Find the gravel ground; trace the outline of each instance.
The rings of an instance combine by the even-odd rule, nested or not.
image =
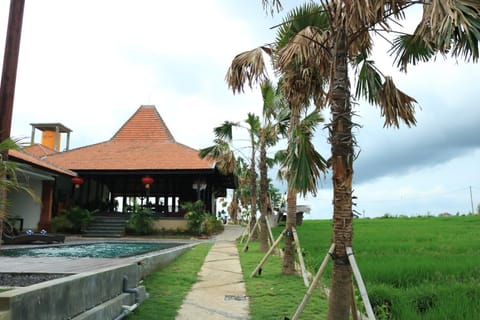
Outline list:
[[[37,273],[0,273],[0,286],[15,287],[24,287],[32,285],[38,283],[59,278],[64,277],[69,275],[67,274],[59,274]]]

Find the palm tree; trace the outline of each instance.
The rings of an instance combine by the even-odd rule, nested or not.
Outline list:
[[[245,121],[246,125],[244,128],[246,128],[248,132],[251,151],[250,161],[249,184],[250,205],[251,219],[251,227],[253,227],[256,222],[257,200],[257,194],[256,149],[260,125],[259,117],[252,113],[249,113]],[[233,127],[241,127],[243,126],[239,123],[228,121],[224,121],[222,125],[214,128],[215,140],[215,145],[201,150],[199,154],[201,158],[208,155],[220,160],[226,157],[231,160],[235,159],[229,145],[233,139]],[[228,163],[232,163],[232,161],[228,161]]]
[[[266,220],[268,214],[269,196],[269,187],[268,172],[269,162],[267,156],[267,149],[275,144],[279,141],[279,137],[286,134],[285,130],[287,126],[288,117],[285,101],[282,94],[280,86],[275,87],[270,80],[265,80],[260,85],[263,101],[263,123],[259,130],[259,148],[260,196],[260,230],[261,230],[259,238],[260,242],[259,247],[259,251],[264,252],[268,251],[268,228]]]
[[[280,54],[276,68],[283,70],[293,62],[300,60],[322,71],[322,77],[328,77],[327,104],[331,111],[331,122],[328,127],[332,154],[329,162],[332,169],[333,191],[333,241],[335,245],[331,292],[329,302],[328,319],[348,319],[351,304],[352,274],[345,248],[352,246],[353,232],[352,189],[354,150],[355,140],[351,130],[355,125],[352,120],[351,95],[348,64],[359,70],[356,94],[356,98],[364,97],[371,103],[380,107],[382,115],[385,119],[385,126],[399,127],[401,120],[409,127],[416,124],[414,113],[415,100],[398,89],[391,78],[383,75],[368,58],[373,46],[372,32],[391,31],[390,23],[406,18],[406,9],[416,4],[423,4],[423,17],[413,35],[402,35],[395,41],[392,51],[401,70],[406,71],[408,63],[416,63],[430,60],[438,54],[450,56],[476,62],[479,56],[478,46],[480,39],[480,2],[475,0],[429,0],[421,1],[391,0],[339,1],[321,1],[321,9],[317,11],[316,15],[328,17],[328,29],[322,30],[308,27],[302,30],[288,43]],[[270,4],[272,8],[280,5],[278,0],[262,0],[264,5]]]
[[[298,8],[290,13],[278,33],[274,46],[263,46],[237,55],[233,60],[226,76],[227,83],[234,93],[244,92],[245,83],[252,87],[254,83],[264,81],[266,77],[265,62],[263,58],[263,53],[267,54],[275,61],[279,58],[278,54],[295,34],[307,26],[313,24],[323,27],[326,23],[326,19],[307,14],[311,9],[312,3]],[[323,81],[317,76],[322,74],[316,69],[300,60],[295,60],[284,64],[284,69],[280,71],[282,75],[282,90],[290,109],[289,142],[288,151],[295,152],[297,140],[292,137],[300,121],[301,114],[310,106],[312,98],[317,107],[323,103]],[[307,162],[310,167],[306,170],[298,170],[298,174],[287,175],[288,186],[287,199],[287,214],[285,248],[283,259],[282,272],[287,275],[295,273],[295,266],[292,230],[296,221],[296,201],[297,193],[315,192],[318,179],[325,166],[323,162],[313,162]],[[306,172],[318,174],[310,179],[298,175]],[[288,168],[287,172],[294,173],[297,167]],[[324,159],[317,156],[307,160]],[[299,165],[300,163],[290,162],[290,165]],[[287,23],[294,20],[296,23]],[[313,151],[306,154],[312,155]]]

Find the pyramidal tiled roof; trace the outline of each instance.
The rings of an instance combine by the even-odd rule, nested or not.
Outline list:
[[[119,140],[127,140],[160,141],[175,142],[173,137],[168,128],[154,106],[141,106],[123,126],[119,130],[113,137],[112,140],[118,141]]]
[[[214,161],[210,159],[201,159],[198,155],[198,150],[186,146],[175,141],[172,135],[154,106],[141,106],[133,115],[117,132],[109,141],[104,142],[59,153],[53,154],[47,156],[48,161],[72,170],[184,170],[213,169]]]

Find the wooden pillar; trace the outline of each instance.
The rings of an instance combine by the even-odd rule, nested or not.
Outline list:
[[[44,229],[51,232],[52,207],[53,205],[54,181],[42,181],[42,193],[41,198],[42,204],[41,209],[40,220],[38,224],[38,230]]]
[[[11,0],[9,18],[6,37],[3,67],[0,89],[0,142],[10,137],[12,114],[16,79],[19,53],[22,24],[23,20],[24,0]]]

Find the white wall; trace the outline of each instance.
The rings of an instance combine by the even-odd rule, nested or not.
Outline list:
[[[41,201],[35,202],[29,194],[24,191],[12,191],[8,193],[9,204],[8,209],[8,217],[19,217],[24,219],[23,230],[29,229],[36,230],[40,219],[41,207]],[[38,197],[40,200],[42,189],[42,181],[30,178],[27,183],[30,187]]]

